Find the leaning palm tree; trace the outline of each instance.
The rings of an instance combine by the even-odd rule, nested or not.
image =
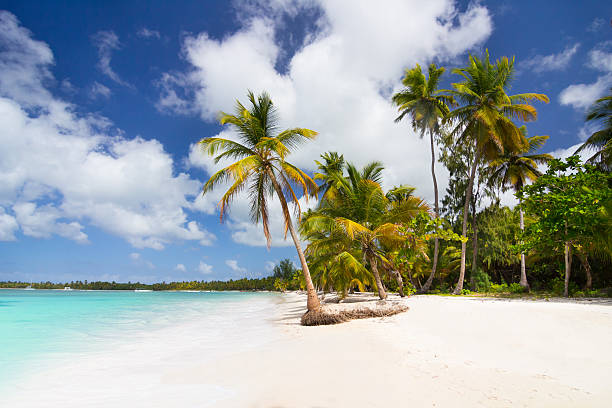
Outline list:
[[[315,139],[317,132],[303,128],[296,128],[278,131],[276,111],[268,94],[263,93],[257,97],[250,90],[247,95],[251,105],[249,109],[237,100],[235,115],[220,112],[220,124],[231,124],[237,135],[237,141],[218,137],[205,138],[199,142],[204,152],[214,158],[215,163],[228,159],[237,161],[213,174],[203,187],[203,194],[210,192],[216,187],[227,182],[232,183],[219,202],[221,220],[234,199],[247,188],[251,203],[250,214],[254,223],[261,221],[268,248],[272,245],[269,227],[268,199],[275,193],[281,204],[286,233],[290,232],[300,260],[308,294],[307,307],[309,311],[318,309],[320,304],[311,279],[307,263],[291,218],[288,202],[293,203],[297,215],[301,213],[297,195],[293,189],[299,185],[305,198],[316,196],[318,190],[315,182],[305,173],[297,167],[286,161],[286,157],[302,142]]]
[[[400,114],[394,121],[399,122],[407,115],[411,117],[413,130],[420,132],[420,138],[429,132],[431,152],[431,169],[434,191],[434,216],[439,217],[439,205],[438,188],[435,170],[435,148],[434,135],[440,133],[440,129],[443,118],[449,113],[449,106],[455,103],[453,98],[443,94],[437,89],[441,77],[446,69],[442,67],[438,68],[432,63],[428,69],[428,79],[422,72],[420,65],[416,64],[415,68],[407,70],[402,82],[406,88],[393,95],[392,100],[398,107]],[[439,247],[439,242],[437,236],[434,241],[434,253],[431,272],[426,282],[420,292],[428,292],[436,272]]]
[[[329,191],[333,192],[332,198],[321,202],[316,210],[308,212],[303,218],[299,228],[303,236],[310,241],[307,254],[321,254],[323,249],[327,251],[326,258],[342,254],[351,255],[351,260],[354,264],[355,270],[361,270],[360,264],[364,267],[369,266],[380,298],[385,299],[387,295],[383,285],[378,266],[384,267],[390,263],[385,256],[385,248],[392,248],[402,244],[406,239],[400,231],[400,223],[409,221],[420,212],[429,212],[429,207],[419,198],[412,195],[412,188],[401,187],[389,194],[393,199],[387,198],[380,185],[383,166],[377,162],[372,162],[359,171],[351,164],[346,165],[347,175],[334,174],[332,186]],[[329,251],[331,242],[335,245],[340,242],[343,244],[334,251]],[[361,261],[353,254],[356,249],[361,255]],[[322,236],[315,235],[322,232]]]
[[[517,153],[509,149],[505,150],[503,155],[494,160],[490,164],[490,168],[491,174],[489,178],[489,184],[501,186],[502,190],[506,191],[511,187],[516,193],[520,190],[530,181],[534,181],[542,174],[538,169],[538,165],[546,163],[553,158],[550,154],[539,154],[535,152],[541,148],[550,136],[534,136],[532,137],[527,137],[528,147],[526,151]],[[521,270],[520,285],[527,290],[529,290],[529,286],[526,275],[525,260],[525,254],[521,252]],[[520,230],[524,231],[524,216],[522,208],[519,205],[520,223]],[[521,130],[525,136],[527,132],[526,127],[522,125]]]
[[[586,120],[588,121],[601,123],[602,128],[591,135],[576,152],[577,153],[585,149],[594,149],[597,151],[587,161],[597,163],[605,169],[609,170],[612,166],[612,88],[610,88],[610,95],[600,98],[592,105],[587,114]]]
[[[514,58],[509,60],[506,56],[491,64],[488,49],[482,59],[470,55],[468,67],[456,69],[452,71],[465,79],[461,82],[452,84],[454,90],[447,90],[463,105],[449,113],[448,118],[455,126],[450,135],[456,139],[458,143],[470,144],[474,152],[464,206],[462,228],[462,235],[467,236],[467,218],[477,167],[481,163],[490,161],[501,155],[505,154],[506,150],[522,152],[528,149],[528,143],[522,132],[514,123],[513,118],[526,122],[536,120],[538,111],[528,102],[535,100],[549,102],[548,96],[542,94],[530,93],[507,95],[514,71]],[[465,273],[466,242],[462,242],[461,251],[461,261],[459,278],[453,294],[461,294]]]

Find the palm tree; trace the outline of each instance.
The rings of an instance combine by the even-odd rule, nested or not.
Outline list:
[[[299,230],[310,241],[307,254],[319,254],[327,252],[328,260],[330,256],[346,256],[351,261],[353,270],[361,270],[361,266],[369,265],[380,298],[385,299],[387,295],[383,286],[378,267],[390,263],[385,257],[384,247],[392,247],[403,243],[406,238],[399,232],[399,223],[409,220],[419,212],[430,210],[421,199],[408,194],[396,192],[405,198],[398,201],[391,201],[384,193],[380,185],[383,166],[377,162],[372,162],[359,171],[351,164],[346,165],[347,177],[334,173],[334,181],[329,190],[333,199],[322,201],[317,209],[309,212],[303,217]],[[363,260],[360,262],[355,250],[360,252]],[[316,233],[323,233],[317,237]],[[333,245],[338,245],[334,250]]]
[[[428,67],[428,78],[422,73],[420,65],[416,64],[415,68],[406,71],[402,83],[406,88],[392,96],[392,100],[398,107],[400,114],[394,121],[399,122],[407,115],[411,117],[413,129],[419,132],[422,139],[426,132],[430,135],[431,158],[431,168],[434,190],[434,212],[436,219],[439,215],[439,205],[438,188],[435,170],[435,149],[434,134],[439,134],[442,120],[449,112],[448,106],[455,103],[452,97],[441,94],[437,88],[441,77],[445,70],[444,66],[439,68],[433,63]],[[437,267],[439,244],[437,236],[434,241],[434,254],[431,272],[420,292],[428,292],[433,280]]]
[[[605,169],[609,170],[612,166],[612,88],[610,88],[610,95],[600,98],[592,105],[587,114],[586,121],[600,122],[603,128],[592,134],[576,152],[577,153],[587,148],[596,149],[596,153],[587,160],[590,162],[597,163]]]
[[[514,71],[514,61],[504,57],[491,64],[488,49],[482,59],[470,55],[468,67],[456,69],[452,71],[465,79],[461,82],[452,84],[454,89],[447,91],[464,105],[450,112],[447,119],[455,124],[450,136],[456,137],[458,143],[468,143],[474,150],[474,157],[472,161],[463,214],[462,235],[467,236],[467,219],[476,171],[479,163],[493,160],[507,150],[520,152],[528,149],[528,143],[520,129],[515,125],[512,119],[517,119],[525,122],[537,119],[537,110],[528,102],[535,100],[549,102],[548,96],[542,94],[528,93],[513,95],[507,94]],[[461,294],[465,273],[466,242],[462,242],[460,273],[458,282],[452,294]]]
[[[534,181],[542,174],[538,169],[538,165],[546,163],[554,157],[548,154],[539,154],[534,153],[541,148],[550,136],[539,136],[527,137],[527,131],[525,126],[521,126],[521,130],[526,138],[529,146],[525,152],[516,152],[506,149],[502,155],[490,163],[490,168],[491,174],[489,180],[490,185],[500,185],[505,192],[510,187],[516,192],[522,189],[524,185],[530,181]],[[521,270],[520,285],[527,290],[529,290],[529,285],[527,281],[525,263],[525,254],[521,252]],[[519,204],[520,224],[520,230],[524,231],[524,215],[522,209]]]
[[[251,202],[250,215],[254,223],[262,222],[268,248],[272,245],[269,227],[268,198],[275,193],[281,204],[285,226],[285,234],[289,230],[300,260],[308,294],[307,307],[309,311],[319,309],[320,305],[299,240],[293,224],[287,202],[292,202],[297,215],[301,213],[297,195],[294,190],[295,185],[300,187],[305,198],[316,196],[318,190],[315,182],[305,173],[297,167],[286,161],[286,157],[301,143],[316,138],[317,132],[303,128],[296,128],[278,131],[276,111],[268,94],[264,92],[256,98],[250,90],[247,95],[251,105],[250,110],[237,100],[235,115],[220,112],[220,124],[231,124],[237,134],[237,141],[218,137],[206,138],[200,141],[203,151],[214,158],[215,163],[228,159],[237,161],[213,174],[203,187],[203,195],[209,192],[219,185],[228,182],[232,183],[219,202],[221,220],[234,199],[248,187],[248,192]]]

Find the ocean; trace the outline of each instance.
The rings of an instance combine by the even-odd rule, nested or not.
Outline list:
[[[33,387],[52,388],[63,385],[62,380],[51,373],[74,371],[81,364],[88,364],[94,369],[123,373],[144,364],[157,364],[164,367],[171,366],[173,360],[185,360],[197,349],[199,363],[226,353],[248,349],[269,340],[276,303],[280,298],[278,294],[269,293],[215,292],[166,292],[23,290],[2,289],[0,294],[0,398],[8,391],[30,393]],[[111,381],[107,387],[121,387]]]

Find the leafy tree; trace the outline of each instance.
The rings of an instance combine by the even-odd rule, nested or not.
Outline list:
[[[414,130],[420,132],[421,139],[427,132],[430,138],[431,158],[431,170],[434,189],[434,216],[439,217],[439,200],[438,186],[435,171],[435,146],[434,135],[439,135],[442,121],[449,112],[448,104],[454,104],[454,98],[443,94],[438,89],[440,79],[445,70],[444,66],[439,68],[433,62],[428,69],[428,79],[423,73],[419,64],[416,64],[415,68],[407,69],[402,82],[405,88],[392,96],[392,100],[398,107],[400,114],[394,121],[399,122],[406,116],[410,116]],[[422,288],[422,292],[427,292],[431,286],[437,267],[439,244],[437,237],[434,242],[434,252],[431,272],[426,282]]]
[[[600,98],[592,105],[587,114],[586,120],[592,122],[600,124],[602,128],[591,135],[576,152],[577,153],[585,149],[595,149],[596,151],[588,160],[588,162],[599,164],[603,169],[610,170],[612,167],[612,88],[610,88],[610,95]]]
[[[282,259],[279,264],[274,266],[273,271],[273,277],[281,279],[288,281],[292,279],[294,275],[297,270],[293,263],[290,259]]]
[[[299,186],[305,198],[317,195],[317,185],[309,176],[297,167],[286,161],[286,157],[302,142],[314,139],[317,132],[303,128],[296,128],[278,131],[276,113],[272,101],[266,92],[257,97],[249,91],[248,96],[251,106],[248,110],[239,100],[234,114],[220,113],[220,123],[232,125],[238,136],[238,141],[215,137],[202,139],[200,143],[204,152],[214,157],[215,163],[224,160],[239,160],[213,174],[203,187],[203,194],[208,193],[218,186],[228,181],[232,183],[219,202],[221,220],[234,198],[248,187],[251,204],[250,214],[254,223],[262,222],[264,234],[269,248],[271,241],[269,226],[268,199],[274,192],[281,204],[286,231],[290,232],[300,260],[308,293],[307,306],[309,311],[318,309],[320,305],[300,243],[291,218],[288,202],[292,202],[298,215],[300,214],[300,206],[293,186]]]
[[[548,154],[540,154],[536,153],[544,144],[549,136],[534,136],[532,137],[527,137],[528,147],[525,151],[517,152],[506,149],[502,155],[490,163],[491,176],[488,182],[493,185],[500,185],[505,192],[508,188],[514,189],[515,193],[525,186],[529,181],[535,181],[541,174],[538,168],[538,164],[545,164],[554,157]],[[520,284],[524,289],[529,290],[529,285],[527,280],[525,264],[525,254],[521,252],[521,271]],[[524,231],[524,215],[522,210],[519,205],[520,221],[520,229]],[[527,132],[526,127],[522,125],[521,130],[525,136]]]
[[[462,235],[467,235],[467,221],[469,206],[473,191],[473,185],[477,167],[481,160],[490,161],[507,151],[526,151],[528,144],[519,128],[514,124],[513,119],[532,122],[537,116],[536,109],[528,103],[533,100],[548,102],[548,97],[542,94],[530,93],[507,95],[514,71],[514,59],[502,58],[491,64],[488,49],[482,59],[470,55],[468,67],[455,69],[452,72],[463,77],[462,82],[452,84],[453,90],[447,91],[463,105],[449,113],[448,118],[455,126],[450,134],[460,143],[470,145],[474,152],[474,158],[470,171],[463,212]],[[465,274],[466,242],[462,246],[462,252],[459,278],[453,294],[461,294]]]
[[[565,266],[564,296],[568,296],[568,289],[571,272],[572,249],[580,251],[583,246],[590,244],[600,231],[609,227],[606,223],[606,205],[612,198],[612,190],[610,186],[612,175],[597,170],[594,166],[582,165],[578,156],[572,156],[564,161],[556,159],[550,161],[548,171],[531,185],[524,186],[517,196],[522,202],[521,206],[527,213],[537,217],[537,221],[527,227],[524,234],[524,242],[519,248],[523,250],[533,248],[541,245],[559,250],[563,247]]]

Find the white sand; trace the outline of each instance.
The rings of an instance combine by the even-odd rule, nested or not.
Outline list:
[[[179,335],[161,334],[115,351],[111,362],[99,355],[82,356],[80,360],[44,373],[23,385],[18,395],[0,401],[0,406],[21,407],[280,407],[479,407],[608,407],[612,398],[612,305],[517,301],[500,301],[465,298],[418,296],[406,299],[411,310],[393,317],[359,320],[334,326],[302,327],[298,323],[305,304],[304,296],[289,293],[278,307],[279,317],[273,325],[263,321],[257,330],[250,328],[241,341],[255,346],[235,352],[224,351],[211,360],[210,349],[202,349],[186,329]]]

